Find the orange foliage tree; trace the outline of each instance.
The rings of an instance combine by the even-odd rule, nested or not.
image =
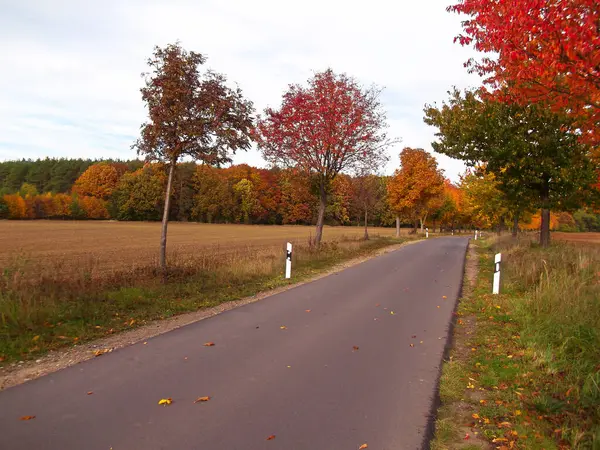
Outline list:
[[[3,199],[8,209],[8,219],[24,219],[28,218],[27,213],[27,205],[24,199],[18,194],[11,194],[7,195],[4,195]]]
[[[89,196],[96,197],[100,199],[107,200],[112,194],[122,174],[115,165],[104,162],[91,165],[75,182],[73,188],[73,192],[81,196]]]
[[[394,173],[388,184],[388,200],[392,209],[396,213],[397,235],[399,235],[400,216],[410,220],[414,223],[414,233],[417,229],[417,222],[421,221],[421,231],[429,213],[439,206],[439,199],[443,192],[444,182],[442,171],[438,169],[436,159],[423,149],[414,149],[406,147],[400,154],[401,168]]]

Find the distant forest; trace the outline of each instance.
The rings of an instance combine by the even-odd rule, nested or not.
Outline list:
[[[21,219],[81,219],[160,220],[163,205],[166,176],[163,164],[136,160],[124,161],[80,159],[40,159],[35,161],[29,160],[0,162],[0,218]],[[225,168],[218,168],[192,163],[179,163],[175,175],[170,213],[171,220],[218,223],[289,224],[313,224],[316,218],[317,199],[312,190],[310,178],[292,169],[259,169],[244,164]],[[363,220],[364,212],[355,193],[353,179],[342,174],[335,182],[327,212],[327,223],[338,225],[348,225]],[[381,226],[392,225],[395,220],[385,200],[386,177],[377,177],[379,182],[373,194],[377,197],[368,220],[371,225]]]
[[[17,219],[104,219],[154,221],[161,220],[166,179],[165,165],[158,163],[146,163],[140,160],[41,159],[0,162],[0,218]],[[307,175],[293,169],[260,169],[243,164],[219,168],[187,162],[178,164],[175,175],[170,215],[170,220],[215,223],[280,224],[315,224],[318,201],[312,181]],[[333,225],[356,225],[364,223],[365,199],[364,180],[341,174],[334,180],[326,213],[326,223]],[[427,227],[466,228],[473,223],[472,213],[461,199],[463,187],[446,181],[442,203],[427,219]],[[368,199],[368,224],[374,226],[393,226],[395,217],[388,204],[387,187],[390,176],[370,176]],[[600,215],[590,211],[580,210],[573,213],[558,213],[552,215],[552,229],[565,231],[600,231]],[[539,217],[534,215],[522,228],[533,229],[539,228]],[[407,226],[414,225],[409,221],[402,221]]]

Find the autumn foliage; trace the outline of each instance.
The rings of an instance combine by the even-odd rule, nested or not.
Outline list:
[[[500,0],[491,2],[487,0],[462,0],[448,9],[469,16],[463,23],[464,33],[456,38],[463,45],[473,44],[478,51],[493,54],[478,61],[472,60],[466,64],[473,70],[486,77],[486,82],[494,90],[503,87],[509,87],[510,99],[525,103],[547,103],[557,112],[568,112],[585,131],[584,135],[590,142],[600,143],[599,123],[600,119],[600,12],[597,0]]]
[[[267,108],[262,118],[258,120],[256,139],[265,159],[272,163],[299,169],[312,177],[319,199],[319,208],[315,243],[320,243],[329,193],[334,180],[340,172],[365,169],[377,171],[386,158],[384,150],[391,144],[385,132],[386,119],[378,98],[380,91],[375,88],[365,89],[354,79],[344,74],[337,75],[330,69],[317,74],[307,82],[309,86],[291,85],[283,97],[281,107],[277,110]]]
[[[442,173],[438,168],[435,158],[422,149],[414,149],[406,147],[400,154],[401,168],[395,172],[388,185],[388,200],[392,209],[398,216],[406,218],[416,224],[420,219],[422,227],[429,213],[441,207],[444,187],[444,179]]]

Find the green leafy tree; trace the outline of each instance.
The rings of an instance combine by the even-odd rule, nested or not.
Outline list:
[[[163,208],[163,197],[165,181],[164,170],[157,164],[152,164],[145,167],[134,172],[126,173],[120,180],[113,194],[110,209],[112,216],[122,220],[160,220],[161,212]]]
[[[464,161],[470,166],[484,166],[486,171],[493,174],[498,183],[498,189],[504,193],[510,205],[511,212],[516,218],[527,209],[542,209],[540,244],[546,247],[550,241],[550,209],[565,210],[575,208],[584,203],[587,196],[591,195],[592,185],[595,179],[595,168],[589,157],[589,148],[581,143],[570,119],[557,115],[542,107],[500,103],[480,98],[475,92],[466,92],[464,96],[455,89],[450,95],[450,99],[440,107],[425,106],[425,122],[437,128],[437,141],[431,143],[435,151]]]
[[[165,162],[168,168],[168,176],[166,185],[160,248],[160,265],[165,278],[167,269],[166,262],[167,225],[169,217],[172,185],[177,162],[185,156],[210,164],[220,164],[230,161],[230,151],[249,148],[252,125],[252,104],[244,99],[239,88],[234,90],[227,87],[225,77],[210,71],[201,76],[198,67],[206,62],[206,57],[196,52],[188,52],[177,43],[168,45],[164,48],[155,47],[154,54],[147,62],[152,72],[145,74],[145,86],[141,89],[142,97],[148,109],[149,121],[141,126],[141,136],[132,147],[149,160]]]

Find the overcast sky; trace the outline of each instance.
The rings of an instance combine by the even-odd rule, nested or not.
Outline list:
[[[391,161],[382,172],[391,173],[399,164],[398,154],[404,146],[421,147],[430,151],[434,131],[422,122],[424,104],[443,101],[451,87],[477,87],[480,82],[476,76],[467,74],[462,64],[473,54],[452,41],[460,29],[460,17],[445,11],[450,0],[392,1],[371,0],[367,1],[307,0],[296,2],[281,0],[162,0],[102,0],[0,0],[0,160],[47,157],[135,159],[137,153],[129,148],[136,138],[145,113],[139,90],[146,61],[156,45],[162,46],[180,40],[184,48],[208,55],[207,65],[237,83],[259,112],[267,106],[277,107],[288,84],[305,82],[315,72],[328,68],[354,76],[365,85],[375,84],[384,87],[382,102],[387,112],[391,136],[402,138],[402,143],[390,151]],[[460,163],[437,154],[438,161],[448,177],[455,180],[464,167]],[[233,161],[265,166],[258,151],[238,153]]]

